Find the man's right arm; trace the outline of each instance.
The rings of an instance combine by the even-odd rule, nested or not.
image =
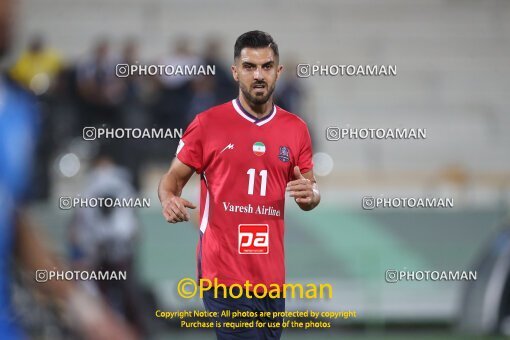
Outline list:
[[[194,209],[197,207],[190,202],[180,197],[183,189],[186,184],[195,171],[193,168],[181,162],[178,158],[174,158],[168,171],[163,176],[159,184],[158,193],[160,201],[162,205],[162,213],[168,223],[176,223],[189,220],[190,216],[186,208]]]

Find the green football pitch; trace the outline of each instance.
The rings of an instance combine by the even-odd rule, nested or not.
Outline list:
[[[451,326],[457,316],[461,287],[456,283],[424,282],[399,282],[394,284],[385,282],[384,274],[387,269],[412,270],[474,270],[477,258],[500,227],[504,217],[501,211],[494,209],[435,211],[431,209],[424,211],[397,209],[389,211],[364,211],[360,209],[341,209],[333,204],[322,203],[315,211],[305,213],[292,206],[287,207],[285,240],[287,275],[288,282],[313,283],[328,282],[333,285],[335,298],[331,301],[316,301],[307,305],[306,301],[288,301],[287,309],[316,308],[320,310],[353,309],[357,310],[359,317],[346,326],[364,324],[362,332],[354,332],[347,327],[347,332],[340,323],[340,330],[286,331],[285,339],[300,339],[311,336],[318,339],[342,334],[342,338],[406,338],[406,332],[386,333],[386,324],[413,324],[437,322]],[[141,241],[138,252],[137,266],[142,282],[153,289],[161,306],[169,310],[200,307],[200,300],[186,301],[178,298],[175,293],[176,282],[183,277],[195,277],[195,249],[198,238],[197,227],[191,223],[167,224],[162,218],[158,209],[142,209],[139,215],[142,226]],[[44,228],[53,244],[61,253],[65,253],[65,229],[72,215],[69,211],[56,210],[46,205],[39,205],[32,208],[32,214]],[[456,339],[448,330],[431,330],[428,334],[425,328],[419,326],[418,337],[424,332],[427,338]],[[201,331],[177,330],[175,334],[184,339],[200,338]]]

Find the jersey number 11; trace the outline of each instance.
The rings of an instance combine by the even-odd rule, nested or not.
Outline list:
[[[253,195],[254,193],[255,174],[256,170],[254,168],[250,168],[247,172],[248,176],[249,174],[248,193],[249,195]],[[267,177],[267,170],[262,170],[259,172],[259,176],[261,176],[261,182],[260,193],[261,197],[266,195]]]

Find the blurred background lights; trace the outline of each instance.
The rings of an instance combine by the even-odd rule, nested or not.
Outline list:
[[[50,86],[50,77],[45,73],[39,73],[32,77],[32,78],[29,85],[31,90],[37,95],[41,95],[47,92]]]
[[[330,174],[333,169],[334,165],[333,159],[332,158],[329,154],[322,152],[318,152],[313,155],[314,170],[314,174],[318,175],[319,176],[326,176]]]
[[[63,176],[68,177],[72,177],[76,175],[79,171],[80,169],[80,161],[78,157],[73,153],[68,153],[63,155],[60,159],[59,164],[59,169]]]

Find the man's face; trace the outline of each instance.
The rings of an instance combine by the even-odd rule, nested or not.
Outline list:
[[[258,105],[265,104],[271,96],[275,88],[276,82],[283,68],[282,66],[278,64],[278,59],[274,54],[273,50],[269,47],[263,48],[246,48],[242,49],[239,58],[236,59],[232,69],[234,79],[239,83],[240,90],[248,102],[254,105]]]
[[[0,56],[2,56],[6,53],[10,46],[11,34],[13,15],[12,0],[0,0]]]

